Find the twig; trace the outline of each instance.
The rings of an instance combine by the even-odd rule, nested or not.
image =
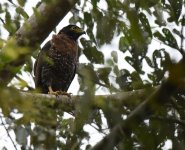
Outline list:
[[[25,86],[26,87],[27,87],[29,91],[33,91],[34,89],[34,88],[29,86],[27,82],[16,74],[15,77],[19,82],[24,84]]]
[[[185,19],[185,15],[183,15],[182,21],[181,26],[182,24],[181,33],[181,43],[180,52],[183,56],[184,55],[183,44],[184,38],[183,34],[184,30]]]
[[[174,110],[175,108],[177,112],[180,113],[181,112],[181,108],[182,110],[183,108],[177,104],[175,99],[176,98],[172,97],[170,103],[171,101],[171,103],[174,108]]]
[[[13,0],[6,0],[14,6],[17,7],[17,5],[16,4],[11,1]]]
[[[3,24],[4,26],[5,24],[5,22],[1,17],[0,20]]]
[[[4,124],[1,114],[0,117],[2,124],[5,129],[7,134],[13,145],[15,149],[16,150],[18,150],[12,138],[9,133],[8,129],[6,128],[5,123]]]
[[[99,132],[104,135],[108,135],[105,133],[103,132],[109,129],[108,128],[102,129],[100,129],[91,124],[89,124],[90,126]]]

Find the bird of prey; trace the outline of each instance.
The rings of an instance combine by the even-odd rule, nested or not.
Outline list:
[[[69,25],[61,29],[57,35],[53,35],[51,40],[46,43],[41,50],[37,58],[34,66],[35,84],[36,89],[41,90],[42,93],[48,94],[52,94],[57,96],[61,94],[68,95],[67,91],[74,77],[76,72],[76,68],[78,60],[78,47],[77,40],[81,35],[86,33],[82,30],[82,29],[75,25]]]

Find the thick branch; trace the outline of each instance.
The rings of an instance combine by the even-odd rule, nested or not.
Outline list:
[[[42,3],[39,7],[37,11],[37,15],[33,14],[21,28],[16,32],[15,39],[15,45],[20,46],[25,46],[30,47],[29,51],[25,54],[20,55],[15,59],[3,64],[2,68],[0,71],[0,82],[5,85],[8,84],[13,77],[15,75],[16,71],[12,71],[12,68],[18,67],[24,64],[27,58],[35,49],[36,51],[35,46],[36,47],[42,43],[43,41],[56,26],[61,20],[70,10],[75,4],[78,0],[55,0],[54,2],[50,3]],[[2,56],[3,58],[3,52],[0,57],[0,60]]]
[[[148,91],[153,90],[156,88],[152,88],[150,89],[145,89],[127,92],[121,92],[110,95],[96,95],[96,96],[93,103],[94,103],[93,107],[96,108],[103,108],[106,103],[111,100],[115,105],[134,106],[140,103],[147,97],[148,93]],[[81,98],[81,96],[72,96],[70,100],[67,96],[61,96],[57,98],[54,96],[46,94],[32,93],[25,92],[21,92],[21,98],[22,96],[23,100],[27,100],[28,99],[35,102],[45,101],[50,101],[54,100],[55,101],[57,105],[55,107],[66,112],[69,112],[74,111],[76,103],[78,103]]]

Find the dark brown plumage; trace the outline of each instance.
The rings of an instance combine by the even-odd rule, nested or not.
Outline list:
[[[60,30],[60,31],[57,35],[53,35],[52,39],[46,43],[40,52],[37,59],[34,67],[35,83],[36,88],[41,90],[42,93],[48,93],[52,94],[57,95],[67,92],[68,89],[75,75],[77,62],[78,51],[78,47],[77,40],[79,36],[85,33],[82,29],[74,25],[69,25]]]

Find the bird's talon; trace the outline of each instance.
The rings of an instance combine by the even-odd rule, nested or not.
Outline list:
[[[53,91],[49,91],[48,94],[53,95],[55,95],[57,98],[60,94],[58,93],[61,91],[54,91],[56,92]]]
[[[69,97],[70,99],[72,94],[73,93],[68,93],[63,91],[59,91],[61,92],[61,95],[65,95]]]
[[[53,90],[52,92],[48,92],[48,94],[55,95],[57,97],[59,97],[61,95],[65,95],[69,97],[70,99],[72,94],[73,93],[69,93],[62,91],[56,91],[54,92]]]

